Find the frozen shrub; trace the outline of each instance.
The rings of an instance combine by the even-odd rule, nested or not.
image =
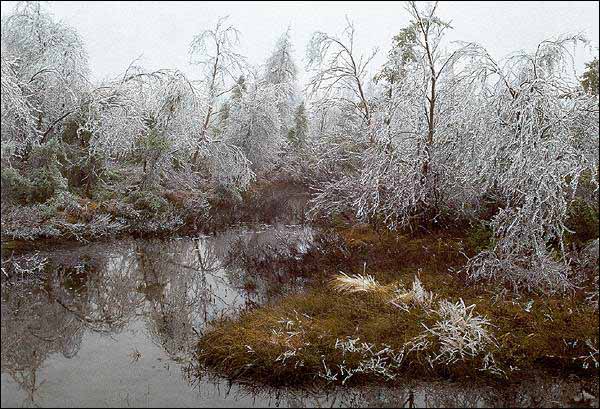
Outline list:
[[[19,171],[11,167],[2,167],[1,178],[2,203],[16,202],[21,203],[27,203],[31,198],[33,187],[31,181],[27,178],[21,175]]]
[[[562,291],[572,288],[573,284],[571,279],[573,272],[569,261],[559,249],[553,249],[548,242],[559,234],[556,229],[544,225],[541,214],[533,208],[526,210],[522,208],[518,210],[507,209],[500,212],[494,219],[492,223],[496,239],[492,248],[484,250],[470,260],[466,267],[470,277],[475,280],[487,280],[507,282],[517,291],[525,289],[529,291],[550,292]],[[532,218],[529,211],[538,216]]]
[[[582,272],[592,278],[592,290],[588,292],[587,299],[598,310],[599,296],[599,275],[600,271],[599,262],[599,255],[600,251],[599,246],[599,239],[595,239],[590,242],[583,250],[579,256],[579,265]]]
[[[77,214],[82,211],[83,207],[79,202],[79,198],[73,194],[69,192],[64,191],[60,192],[50,199],[46,204],[52,207],[58,211],[63,211],[70,214]]]
[[[3,210],[1,219],[2,229],[2,235],[12,239],[23,240],[34,240],[40,238],[55,238],[60,236],[60,230],[49,221],[55,216],[55,210],[47,205],[36,204],[24,206],[12,207]]]
[[[402,288],[398,288],[395,292],[395,296],[390,302],[399,308],[406,311],[412,306],[419,306],[427,309],[430,308],[433,302],[434,296],[433,292],[426,290],[418,277],[415,276],[411,290],[407,291]]]
[[[128,226],[125,220],[121,219],[114,219],[110,214],[103,214],[99,215],[95,215],[90,221],[71,223],[62,219],[57,219],[53,221],[53,225],[57,227],[61,232],[62,235],[69,238],[73,238],[79,241],[83,241],[89,238],[98,238],[106,236],[113,236],[119,234]]]
[[[425,344],[434,346],[434,351],[429,354],[430,363],[438,362],[445,364],[449,364],[475,357],[487,351],[489,347],[495,345],[494,337],[489,331],[490,322],[485,318],[474,314],[475,305],[466,306],[462,299],[458,302],[454,303],[444,300],[432,312],[438,316],[437,322],[430,328],[425,325],[425,333],[413,340],[413,345]]]
[[[127,198],[128,202],[132,204],[135,209],[141,212],[148,213],[151,215],[156,215],[165,211],[168,209],[169,205],[168,201],[162,197],[153,192],[149,191],[137,191],[131,193]]]
[[[582,199],[578,198],[571,203],[568,212],[568,217],[565,224],[569,231],[566,236],[569,241],[577,243],[583,243],[596,238],[599,236],[599,220],[598,205],[591,204]]]

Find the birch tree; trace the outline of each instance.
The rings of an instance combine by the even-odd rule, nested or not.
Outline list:
[[[492,77],[489,102],[490,115],[486,125],[485,141],[482,146],[478,170],[485,184],[481,190],[495,191],[501,207],[491,223],[495,235],[494,246],[470,261],[469,272],[474,279],[489,278],[509,281],[514,287],[540,291],[552,291],[569,289],[575,284],[564,236],[567,230],[565,223],[568,211],[584,175],[592,175],[592,182],[598,190],[598,99],[581,91],[576,75],[569,69],[572,65],[571,46],[583,39],[575,36],[564,36],[557,39],[542,41],[534,52],[519,52],[500,64],[486,54],[484,60]]]
[[[214,28],[205,30],[195,36],[190,46],[190,62],[200,67],[204,80],[206,107],[201,121],[202,125],[198,138],[199,145],[208,141],[210,136],[208,132],[214,119],[214,113],[218,99],[232,89],[227,87],[230,81],[234,81],[245,66],[245,58],[235,50],[239,43],[239,32],[233,25],[227,25],[227,17],[221,17]],[[199,152],[197,148],[193,156],[193,162],[196,163]]]
[[[358,54],[355,49],[355,27],[347,18],[347,24],[340,38],[323,32],[315,32],[311,38],[307,50],[307,68],[312,74],[307,90],[312,98],[329,101],[336,101],[347,109],[354,112],[360,116],[366,128],[370,128],[372,115],[369,102],[367,98],[365,86],[365,78],[367,74],[367,67],[377,53],[377,48],[366,56]],[[369,131],[369,141],[374,139]]]
[[[469,44],[462,44],[449,52],[442,48],[443,35],[450,26],[436,16],[437,3],[424,11],[419,10],[414,2],[406,4],[413,21],[396,36],[394,49],[390,52],[390,58],[376,79],[380,83],[369,102],[369,143],[358,156],[357,174],[345,189],[338,185],[338,191],[354,190],[346,199],[357,218],[374,222],[382,222],[392,228],[414,224],[435,222],[444,209],[446,199],[454,187],[460,187],[453,175],[456,170],[453,164],[464,142],[467,107],[472,108],[473,76],[469,64],[457,65],[473,46]]]
[[[35,118],[36,143],[44,143],[54,135],[59,133],[70,116],[76,114],[80,106],[82,93],[89,88],[87,78],[89,74],[87,54],[80,36],[74,29],[54,20],[50,14],[44,10],[39,2],[25,2],[17,5],[15,11],[2,19],[1,34],[3,69],[3,75],[9,75],[3,82],[3,98],[11,98],[14,102],[17,95],[24,97],[31,108],[31,113]],[[23,100],[17,104],[19,110],[24,110]],[[28,132],[21,130],[15,137],[19,138]],[[10,137],[3,132],[3,138]],[[19,116],[25,118],[22,111]],[[28,123],[21,120],[22,125]]]

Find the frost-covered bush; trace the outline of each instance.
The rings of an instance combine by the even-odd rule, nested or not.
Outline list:
[[[411,290],[407,291],[403,288],[397,288],[395,292],[394,298],[390,301],[392,304],[405,311],[409,310],[411,306],[415,306],[423,308],[427,310],[432,307],[435,296],[432,291],[427,291],[418,277],[415,277],[412,286]]]
[[[599,239],[595,239],[590,241],[580,253],[578,256],[578,262],[580,271],[592,279],[592,289],[588,292],[587,297],[588,300],[597,310],[599,301],[599,295],[600,287],[599,289],[600,261],[600,250]]]
[[[55,238],[60,237],[60,230],[49,221],[56,215],[55,210],[49,206],[42,204],[33,204],[35,205],[12,206],[3,206],[1,221],[3,237],[20,240],[34,240],[40,238]]]
[[[490,331],[490,322],[485,318],[474,314],[475,305],[466,306],[462,299],[455,303],[445,300],[440,301],[433,313],[438,316],[436,323],[430,327],[425,326],[425,333],[413,340],[412,347],[418,349],[433,348],[433,352],[429,353],[429,359],[431,363],[451,364],[469,358],[473,358],[482,354],[495,344],[494,338]]]
[[[24,204],[34,202],[43,203],[55,195],[68,190],[68,183],[61,171],[61,144],[55,141],[52,141],[46,144],[35,146],[31,151],[26,162],[19,164],[19,168],[7,167],[2,169],[2,195],[5,200],[20,202]]]
[[[521,290],[551,292],[570,289],[574,284],[571,279],[573,272],[568,259],[561,257],[560,250],[551,247],[547,241],[549,237],[544,235],[544,229],[539,220],[532,220],[527,214],[508,209],[501,212],[494,218],[492,225],[496,236],[502,239],[496,241],[492,248],[484,250],[470,260],[467,266],[471,278],[477,280],[498,280],[510,283],[515,290]]]
[[[520,53],[510,58],[501,69],[486,53],[487,69],[493,73],[490,80],[489,114],[481,138],[485,138],[478,167],[481,182],[480,191],[496,190],[504,205],[494,217],[491,224],[494,232],[494,247],[482,253],[470,261],[468,270],[472,278],[489,278],[508,281],[516,287],[542,291],[564,290],[572,286],[572,271],[564,243],[569,208],[574,199],[583,176],[588,175],[587,182],[598,188],[597,179],[589,181],[589,175],[597,175],[598,157],[588,154],[589,144],[598,145],[598,121],[597,98],[584,94],[568,73],[571,57],[568,47],[580,41],[576,36],[541,42],[535,53]]]
[[[169,205],[166,199],[151,191],[137,191],[132,193],[127,197],[127,201],[133,205],[134,209],[154,215],[167,211]]]
[[[26,203],[31,200],[33,187],[31,181],[27,178],[21,175],[21,174],[17,169],[10,167],[2,168],[1,181],[2,203],[18,202],[19,203]]]
[[[51,207],[57,211],[62,211],[69,214],[79,215],[84,210],[84,206],[79,202],[79,198],[73,194],[69,192],[64,191],[59,193],[50,199],[46,204]]]
[[[72,222],[59,218],[54,219],[52,223],[61,232],[61,236],[81,241],[91,238],[93,239],[108,236],[114,236],[124,231],[128,226],[127,222],[122,219],[114,219],[110,214],[96,214],[91,219],[84,222]]]

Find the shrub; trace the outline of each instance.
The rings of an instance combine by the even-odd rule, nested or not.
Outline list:
[[[478,253],[484,250],[488,249],[492,242],[493,232],[486,224],[481,223],[473,226],[469,229],[466,236],[465,241],[466,248],[474,253]]]
[[[32,201],[42,203],[46,201],[56,193],[62,191],[68,191],[68,183],[67,179],[63,177],[60,167],[59,156],[63,156],[63,149],[60,143],[56,141],[51,141],[45,144],[37,146],[32,149],[27,165],[31,167],[31,175],[30,179],[33,187],[31,198]]]
[[[1,220],[2,235],[17,240],[34,240],[40,238],[55,238],[60,236],[61,232],[49,221],[56,213],[53,207],[42,204],[35,204],[23,206],[11,207],[7,209],[3,209]]]
[[[133,204],[134,208],[142,212],[148,213],[151,215],[157,215],[164,212],[168,210],[169,206],[168,201],[164,198],[152,192],[148,191],[135,191],[130,194],[126,199],[129,203]]]
[[[25,177],[23,177],[17,169],[10,167],[2,168],[1,177],[2,202],[16,202],[24,204],[30,201],[31,195],[32,197],[33,187],[31,181]]]
[[[489,346],[495,345],[495,340],[488,330],[490,323],[486,318],[473,314],[474,304],[467,307],[462,299],[458,302],[454,303],[444,300],[440,301],[438,308],[433,311],[439,318],[431,328],[425,326],[426,332],[413,341],[415,345],[437,344],[437,351],[428,356],[431,362],[441,362],[445,364],[451,364],[458,361],[463,361],[467,358],[473,358],[485,352]]]

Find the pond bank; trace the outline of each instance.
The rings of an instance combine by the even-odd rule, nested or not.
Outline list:
[[[280,223],[297,224],[305,222],[309,196],[308,186],[292,181],[253,182],[247,190],[236,195],[229,192],[210,194],[199,191],[138,191],[118,194],[114,192],[109,196],[91,199],[63,192],[44,203],[15,204],[7,203],[2,205],[1,229],[2,241],[28,242],[37,245],[45,242],[51,245],[67,241],[104,241],[127,237],[146,238],[161,238],[222,232],[236,225],[276,224]]]

